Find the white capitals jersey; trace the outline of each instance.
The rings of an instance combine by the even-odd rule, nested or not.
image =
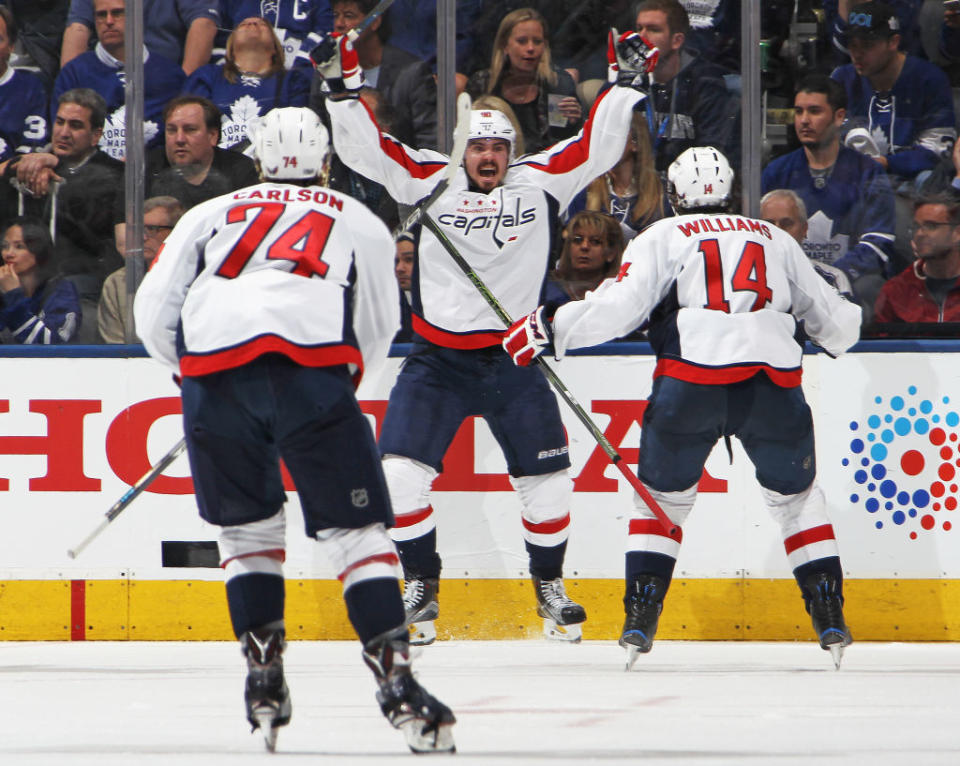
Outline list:
[[[502,184],[488,194],[469,190],[467,174],[461,167],[445,193],[429,208],[430,215],[510,316],[521,316],[537,307],[546,277],[552,235],[558,215],[581,189],[621,158],[630,124],[631,109],[644,96],[633,89],[613,87],[599,98],[580,134],[537,154],[524,156],[509,167]],[[431,232],[424,228],[420,232],[412,290],[413,330],[429,341],[445,347],[469,349],[498,345],[506,328]],[[397,202],[410,205],[422,200],[433,190],[449,160],[446,155],[428,150],[415,151],[382,133],[362,100],[327,101],[336,153],[353,170],[380,183]]]
[[[560,306],[552,320],[558,357],[570,349],[591,346],[627,334],[650,318],[649,337],[659,359],[655,373],[697,383],[718,384],[737,382],[764,370],[776,384],[787,387],[800,385],[802,348],[796,337],[798,319],[809,338],[836,356],[858,341],[862,309],[841,297],[813,268],[800,246],[788,234],[766,222],[732,214],[706,214],[670,217],[653,224],[632,241],[623,255],[623,265],[617,278],[606,280],[583,300]]]
[[[149,354],[184,376],[198,376],[242,365],[265,353],[280,353],[305,366],[349,365],[357,382],[364,367],[382,362],[399,324],[399,292],[393,270],[394,244],[386,226],[362,204],[342,194],[318,186],[304,187],[280,183],[262,183],[208,201],[189,210],[178,222],[136,294],[134,309],[136,327]]]

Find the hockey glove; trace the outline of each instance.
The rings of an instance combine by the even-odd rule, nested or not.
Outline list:
[[[324,38],[310,53],[310,58],[315,68],[323,79],[322,92],[335,97],[357,97],[364,83],[363,71],[360,67],[357,53],[353,46],[353,42],[345,35],[333,34]]]
[[[608,36],[608,80],[621,86],[646,91],[649,84],[649,74],[656,66],[659,56],[659,50],[636,32],[629,31],[621,34],[613,27]]]
[[[507,331],[502,342],[505,351],[509,354],[516,365],[525,367],[531,364],[538,356],[548,351],[552,353],[553,349],[553,332],[550,323],[544,319],[544,307],[540,307],[528,315],[514,322]]]

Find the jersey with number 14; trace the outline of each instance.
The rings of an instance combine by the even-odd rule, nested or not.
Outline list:
[[[701,384],[730,384],[764,372],[777,384],[786,387],[800,385],[802,345],[797,339],[798,321],[811,339],[832,354],[841,354],[858,340],[862,309],[841,297],[813,268],[800,246],[788,234],[768,223],[735,214],[683,215],[658,221],[632,240],[623,256],[623,265],[617,278],[608,280],[582,301],[561,305],[554,317],[555,346],[559,355],[571,348],[589,346],[627,334],[649,318],[649,337],[659,360],[655,373]]]
[[[349,365],[357,380],[364,367],[383,361],[399,324],[399,292],[393,271],[394,245],[386,226],[355,199],[318,186],[304,187],[279,183],[261,183],[205,202],[189,210],[174,228],[137,293],[134,308],[136,327],[149,353],[183,376],[197,376],[237,367],[267,353],[281,353],[305,366]]]

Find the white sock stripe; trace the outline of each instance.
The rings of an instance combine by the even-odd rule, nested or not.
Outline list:
[[[786,557],[792,570],[801,565],[823,558],[839,556],[839,550],[835,539],[830,539],[809,544],[796,549]]]
[[[224,566],[226,580],[242,575],[254,573],[279,575],[283,577],[283,566],[282,561],[273,556],[255,554],[231,558]]]
[[[380,561],[376,561],[362,565],[352,570],[342,579],[344,591],[356,584],[363,581],[368,580],[384,578],[391,578],[399,580],[401,575],[399,564],[391,564]]]
[[[525,528],[522,529],[522,535],[524,540],[538,546],[547,547],[554,547],[561,544],[569,538],[569,527],[558,532],[550,534],[539,534],[531,532]]]
[[[671,538],[662,535],[640,534],[628,534],[627,539],[627,552],[648,552],[657,553],[669,556],[675,559],[679,556],[680,544]]]
[[[401,542],[412,540],[427,534],[436,528],[435,514],[431,514],[423,520],[409,526],[399,527],[394,527],[389,530],[393,540]]]

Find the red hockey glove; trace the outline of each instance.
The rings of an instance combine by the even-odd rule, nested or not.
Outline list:
[[[656,66],[659,56],[659,50],[640,35],[631,31],[620,34],[614,27],[608,35],[608,80],[622,86],[645,90],[648,85],[648,75]]]
[[[528,366],[539,356],[545,352],[553,352],[553,333],[551,325],[543,316],[543,307],[539,307],[535,311],[513,323],[507,331],[503,339],[502,344],[505,350],[511,357],[514,363],[519,366]]]
[[[323,79],[323,92],[333,95],[337,94],[356,95],[364,83],[363,71],[360,67],[357,53],[352,42],[347,35],[332,34],[324,38],[310,53],[312,63]]]

